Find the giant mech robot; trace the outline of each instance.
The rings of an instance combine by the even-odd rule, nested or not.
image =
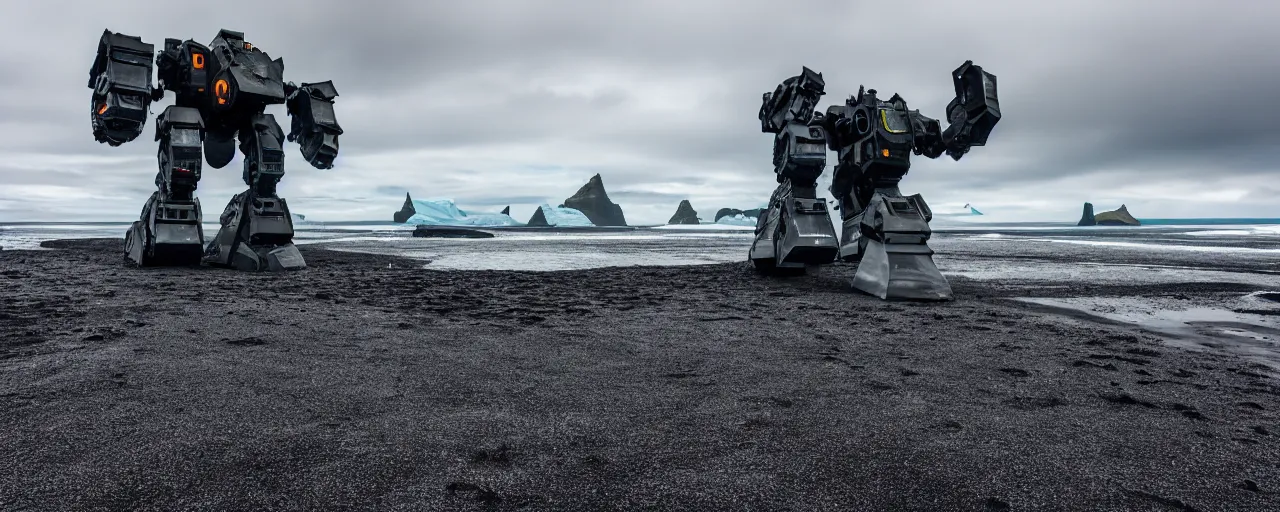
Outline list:
[[[878,98],[875,90],[861,89],[843,105],[830,106],[825,115],[814,110],[819,98],[825,94],[822,75],[804,67],[801,74],[783,81],[773,93],[765,93],[759,116],[763,132],[775,134],[773,161],[779,185],[772,195],[767,210],[759,217],[749,257],[764,272],[791,272],[840,259],[859,263],[852,287],[882,299],[951,300],[953,290],[934,264],[929,246],[931,211],[919,194],[903,197],[897,185],[910,167],[910,153],[936,159],[945,153],[957,161],[974,146],[983,146],[1000,116],[995,77],[968,61],[952,73],[956,96],[945,109],[950,125],[942,131],[938,121],[909,108],[897,93],[886,101]],[[825,200],[816,196],[817,179],[825,170],[827,148],[839,154],[830,190],[837,201],[842,221],[842,236],[837,240]]]
[[[251,271],[299,270],[307,265],[292,241],[294,229],[286,202],[275,193],[283,174],[285,133],[265,107],[284,103],[292,120],[288,141],[297,141],[306,160],[319,170],[332,168],[342,130],[334,117],[333,102],[337,93],[331,82],[294,84],[283,82],[283,63],[245,41],[242,33],[223,29],[208,46],[189,40],[166,39],[163,52],[155,54],[153,46],[136,37],[104,30],[89,76],[88,87],[92,89],[91,119],[95,140],[115,146],[134,140],[143,130],[151,102],[162,99],[165,91],[172,91],[177,99],[155,119],[159,171],[155,180],[158,189],[146,202],[139,218],[125,236],[126,256],[141,266],[208,264]],[[237,137],[244,162],[243,179],[249,189],[233,197],[221,215],[219,233],[205,246],[200,205],[195,195],[203,160],[215,169],[225,167],[234,157]],[[159,87],[152,87],[153,56]]]

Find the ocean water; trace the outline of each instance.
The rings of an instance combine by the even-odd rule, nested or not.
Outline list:
[[[1280,225],[1280,218],[1199,218],[1195,219],[1137,219],[1144,225],[1168,225],[1191,226],[1234,225]]]
[[[1184,272],[1222,265],[1280,270],[1280,223],[1255,223],[1258,219],[1192,219],[1180,224],[1153,224],[1136,227],[1079,227],[1066,223],[1009,223],[949,222],[937,218],[931,245],[937,252],[936,260],[943,272],[979,278],[1046,276],[1046,280],[1073,268],[1134,256]],[[548,271],[631,265],[683,265],[744,261],[753,236],[752,227],[711,224],[607,229],[489,229],[497,236],[489,239],[412,238],[412,226],[387,222],[305,223],[295,224],[297,244],[322,244],[338,250],[408,256],[423,261],[424,268],[455,270],[479,269]],[[124,237],[128,223],[0,223],[0,248],[7,250],[40,250],[41,241],[70,238]],[[1060,260],[1053,265],[1027,263],[1026,255],[1038,255]],[[217,225],[205,224],[206,238],[216,233]],[[1086,277],[1099,274],[1096,269],[1081,271]],[[1270,280],[1270,273],[1246,278]]]

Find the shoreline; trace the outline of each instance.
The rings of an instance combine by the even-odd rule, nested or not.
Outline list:
[[[1179,505],[1199,510],[1277,510],[1280,503],[1280,383],[1267,368],[1229,354],[1188,351],[1145,329],[1050,313],[1012,301],[1035,287],[951,277],[958,301],[940,304],[887,303],[848,290],[849,265],[835,265],[815,275],[783,280],[757,276],[746,262],[678,267],[618,267],[556,272],[422,270],[420,261],[300,245],[310,269],[290,274],[246,274],[218,269],[136,269],[125,266],[118,238],[44,242],[53,251],[0,251],[0,379],[0,451],[11,455],[0,462],[0,508],[328,508],[355,506],[467,509],[731,508],[804,509],[1149,509]],[[1268,288],[1227,283],[1081,284],[1037,291],[1043,296],[1185,297],[1209,303]]]

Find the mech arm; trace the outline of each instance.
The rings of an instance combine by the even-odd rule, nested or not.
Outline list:
[[[996,85],[996,77],[971,62],[967,61],[952,73],[956,96],[947,107],[947,117],[950,124],[945,130],[941,130],[939,121],[923,115],[917,110],[909,111],[914,141],[914,153],[933,159],[945,153],[957,161],[974,146],[984,146],[994,126],[1001,118]]]
[[[815,111],[816,104],[824,93],[825,84],[821,74],[804,67],[801,74],[787,79],[777,86],[773,93],[764,93],[762,104],[758,117],[761,122],[762,133],[775,133],[773,160],[779,184],[788,179],[803,187],[811,186],[823,171],[826,164],[825,136],[821,124],[821,113]]]
[[[291,118],[291,129],[286,138],[290,141],[299,143],[302,154],[311,165],[318,169],[331,169],[339,148],[338,138],[343,132],[336,119],[333,107],[334,99],[339,95],[331,81],[315,83],[303,83],[300,87],[290,82],[285,84],[287,110]]]

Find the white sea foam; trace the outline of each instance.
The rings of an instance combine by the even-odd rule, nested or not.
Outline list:
[[[750,226],[744,226],[724,224],[700,224],[694,225],[679,224],[675,225],[669,225],[655,226],[649,229],[680,231],[754,231],[754,225]]]
[[[1268,254],[1280,254],[1280,249],[1270,249],[1239,247],[1215,246],[1202,246],[1171,244],[1162,244],[1079,239],[1027,238],[1026,241],[1032,241],[1097,246],[1128,248],[1158,251],[1180,251],[1214,253]]]
[[[1199,230],[1182,233],[1182,235],[1215,237],[1222,236],[1230,237],[1251,236],[1280,236],[1280,226],[1274,225],[1254,225],[1250,226],[1239,226],[1232,229],[1221,229]]]

